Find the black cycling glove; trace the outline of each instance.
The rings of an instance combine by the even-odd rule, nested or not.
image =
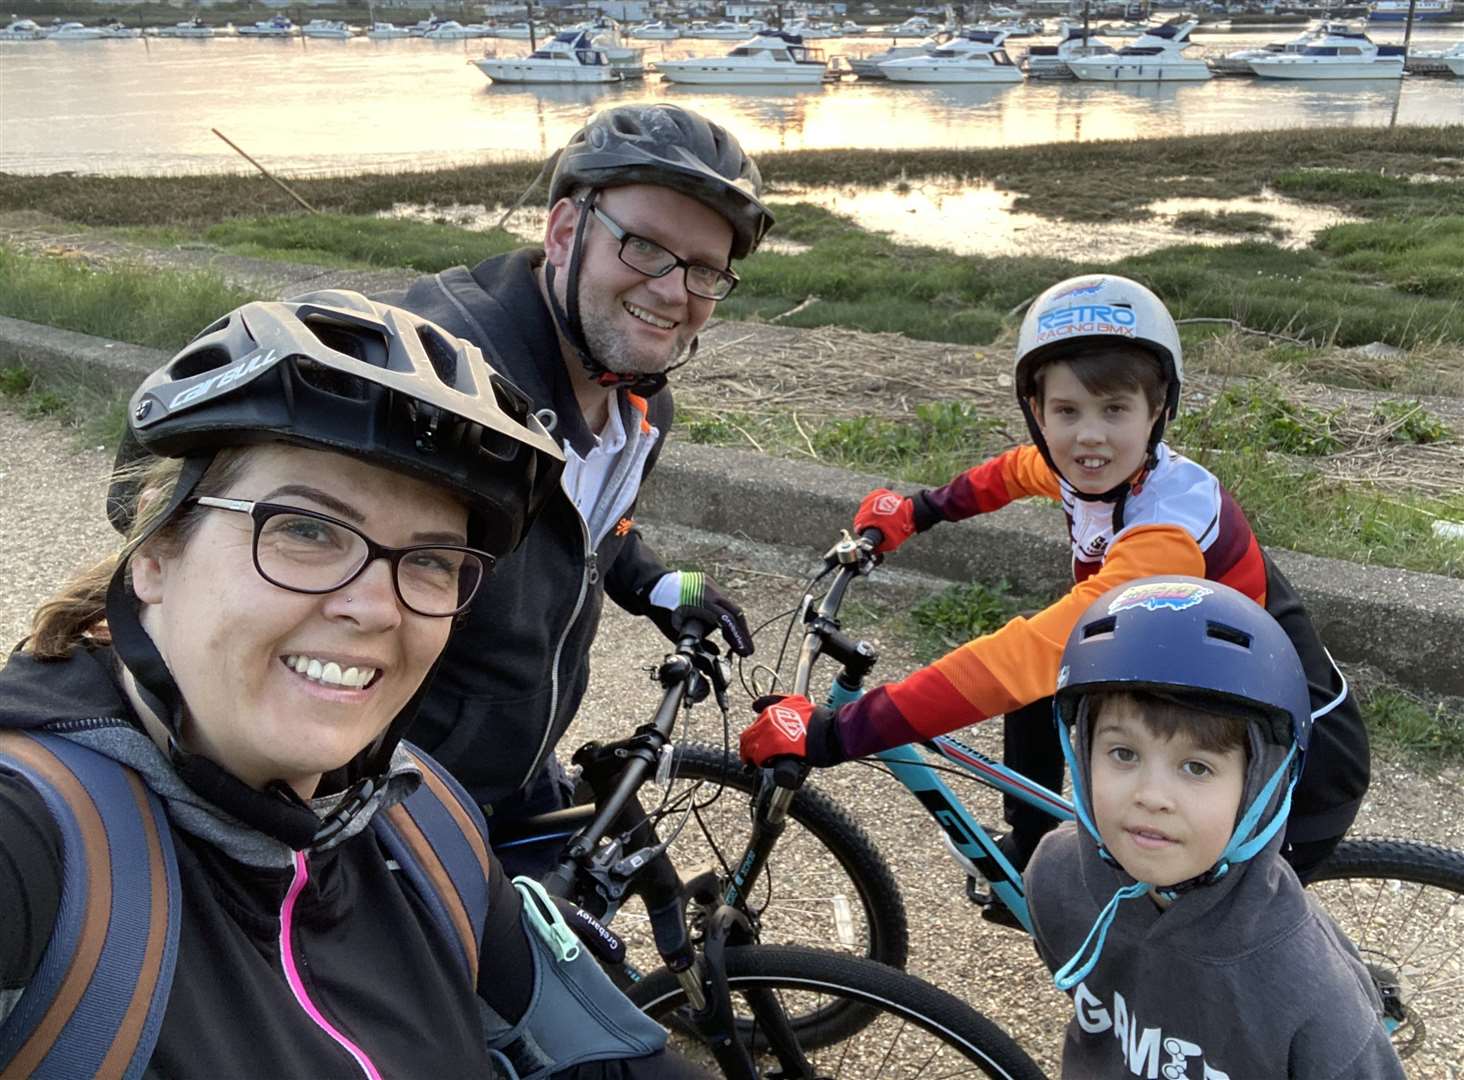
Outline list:
[[[694,619],[718,628],[731,651],[742,656],[752,655],[754,647],[751,633],[742,610],[734,601],[723,595],[710,578],[701,572],[689,571],[671,571],[659,578],[647,593],[649,615],[667,637],[674,641],[679,637],[683,626],[688,619]]]

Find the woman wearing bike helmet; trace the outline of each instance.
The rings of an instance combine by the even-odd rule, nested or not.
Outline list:
[[[1070,278],[1042,292],[1028,308],[1017,344],[1013,383],[1033,440],[961,473],[946,486],[905,497],[883,488],[869,493],[855,516],[856,529],[877,528],[886,552],[935,524],[998,510],[1018,498],[1040,497],[1062,507],[1071,542],[1074,586],[1045,609],[967,643],[901,681],[880,687],[827,720],[808,707],[810,733],[805,743],[820,762],[836,761],[944,733],[1002,714],[1005,763],[1047,788],[1060,791],[1064,765],[1048,719],[1060,651],[1077,618],[1097,596],[1125,581],[1163,572],[1203,577],[1235,587],[1266,607],[1282,625],[1305,663],[1318,727],[1286,836],[1286,854],[1304,880],[1322,863],[1355,818],[1369,779],[1369,744],[1357,705],[1290,583],[1258,545],[1240,505],[1212,474],[1162,441],[1166,423],[1178,413],[1184,362],[1178,330],[1163,302],[1150,290],[1130,279],[1104,274]],[[1007,798],[1004,852],[1020,870],[1053,820],[1019,800]],[[770,740],[756,755],[787,753],[770,726],[759,722],[743,741]]]
[[[551,927],[536,899],[522,900],[484,845],[481,817],[436,765],[401,741],[456,623],[497,560],[517,547],[559,478],[563,459],[520,392],[485,364],[478,350],[415,315],[338,292],[242,307],[212,325],[135,392],[108,512],[128,537],[120,551],[75,579],[35,614],[32,634],[0,674],[0,1073],[39,1076],[324,1076],[667,1075],[660,1031],[606,997],[608,1013],[567,1007],[555,988],[586,973],[560,941],[553,961],[532,925]],[[139,908],[145,933],[133,941],[117,928]],[[592,964],[588,986],[612,991]],[[556,1001],[558,1020],[530,1005]],[[140,861],[141,885],[124,877]]]
[[[1153,1075],[1205,1078],[1402,1078],[1402,1069],[1380,1019],[1381,1001],[1358,955],[1279,856],[1283,828],[1313,728],[1306,675],[1286,633],[1261,607],[1226,585],[1194,577],[1168,576],[1137,580],[1108,591],[1079,618],[1062,654],[1056,699],[1057,724],[1072,776],[1077,820],[1044,838],[1026,871],[1029,906],[1039,952],[1075,1005],[1063,1053],[1063,1075],[1084,1080]]]
[[[589,656],[605,597],[634,614],[648,616],[672,640],[688,615],[719,629],[732,651],[750,655],[753,643],[740,607],[701,572],[669,570],[634,523],[639,490],[654,467],[674,416],[667,374],[694,355],[698,332],[739,281],[733,264],[754,251],[774,219],[759,198],[762,178],[732,133],[691,110],[668,104],[627,103],[596,112],[553,158],[544,244],[442,272],[415,282],[398,301],[481,347],[491,364],[519,384],[545,415],[567,458],[562,492],[555,492],[527,543],[483,590],[449,648],[449,664],[426,698],[416,735],[499,820],[559,809],[568,798],[553,750],[581,703],[589,676]],[[527,867],[532,848],[509,853]]]

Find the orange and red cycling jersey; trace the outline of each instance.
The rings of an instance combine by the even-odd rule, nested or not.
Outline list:
[[[1038,495],[1061,502],[1068,520],[1075,586],[1063,597],[1031,618],[1016,617],[997,631],[975,639],[901,681],[883,685],[838,712],[839,739],[847,756],[860,756],[942,734],[1037,701],[1053,693],[1063,648],[1080,615],[1104,592],[1128,581],[1161,574],[1184,574],[1223,582],[1265,605],[1266,573],[1260,549],[1241,509],[1212,473],[1160,444],[1155,467],[1134,484],[1122,506],[1122,521],[1115,521],[1118,503],[1080,499],[1032,445],[1020,446],[961,474],[944,487],[926,493],[927,503],[949,521],[997,510],[1016,499]]]

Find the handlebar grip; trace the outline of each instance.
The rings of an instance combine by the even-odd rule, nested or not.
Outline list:
[[[802,786],[810,770],[806,762],[799,758],[785,756],[776,759],[769,764],[775,786],[794,791]]]
[[[871,526],[860,531],[859,538],[868,541],[877,547],[884,541],[884,535],[881,529]]]
[[[678,645],[695,645],[704,639],[716,629],[715,625],[696,618],[685,618],[678,632]]]

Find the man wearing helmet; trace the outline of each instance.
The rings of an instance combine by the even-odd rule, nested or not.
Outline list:
[[[1289,582],[1260,549],[1240,507],[1214,476],[1161,441],[1166,421],[1177,413],[1183,370],[1178,328],[1158,297],[1138,283],[1112,275],[1091,275],[1063,281],[1042,293],[1028,310],[1018,339],[1015,390],[1033,440],[963,473],[946,486],[906,497],[881,488],[867,495],[855,518],[856,529],[876,528],[882,535],[879,550],[892,551],[909,537],[937,523],[995,510],[1018,498],[1038,495],[1061,503],[1071,537],[1075,585],[1065,596],[1031,618],[1019,617],[898,682],[880,687],[833,715],[798,698],[783,701],[808,716],[807,738],[788,738],[763,715],[743,736],[743,756],[758,763],[780,754],[805,754],[816,764],[831,763],[924,739],[1003,713],[1006,763],[1049,789],[1060,790],[1064,768],[1050,716],[1061,644],[1092,600],[1117,584],[1157,573],[1189,574],[1230,585],[1266,607],[1284,627],[1305,664],[1317,726],[1288,824],[1285,853],[1303,880],[1324,860],[1356,816],[1369,779],[1368,741],[1357,706]],[[1008,799],[1002,848],[1020,870],[1054,819],[1015,799]]]
[[[1065,825],[1043,839],[1025,875],[1034,939],[1059,988],[1072,994],[1074,1011],[1064,1043],[1061,1075],[1079,1080],[1141,1076],[1191,1077],[1402,1078],[1403,1070],[1381,1021],[1382,1001],[1357,952],[1280,858],[1281,832],[1313,726],[1307,676],[1285,631],[1247,596],[1212,580],[1176,575],[1134,581],[1110,590],[1080,616],[1061,657],[1056,698],[1064,754],[1072,771],[1077,825]],[[1304,993],[1295,987],[1299,971],[1306,971]]]
[[[641,537],[633,519],[639,488],[654,465],[674,415],[666,374],[695,355],[697,333],[738,281],[732,262],[753,252],[773,220],[759,199],[761,180],[755,164],[725,129],[677,106],[633,104],[598,112],[560,151],[553,172],[544,245],[420,279],[395,301],[481,347],[489,363],[524,389],[549,423],[568,460],[562,490],[553,496],[524,545],[485,583],[423,707],[412,736],[448,766],[478,799],[501,815],[538,812],[563,805],[565,784],[552,750],[578,708],[588,680],[588,654],[606,594],[627,611],[648,616],[670,637],[690,618],[721,630],[730,648],[746,656],[753,648],[742,610],[701,573],[669,571]]]

